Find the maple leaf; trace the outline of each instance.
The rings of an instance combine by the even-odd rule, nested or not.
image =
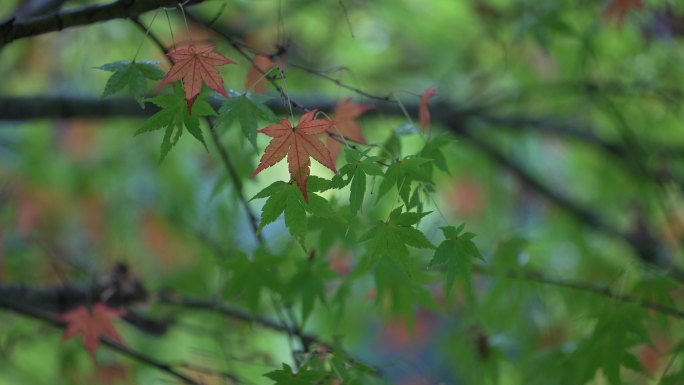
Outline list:
[[[215,45],[199,48],[193,45],[188,46],[170,51],[168,55],[173,60],[174,64],[159,85],[158,88],[175,81],[182,80],[185,96],[189,111],[191,111],[193,103],[201,91],[203,83],[213,90],[222,94],[227,98],[229,97],[224,88],[223,80],[219,72],[215,67],[227,64],[236,64],[236,63],[220,54],[213,52]]]
[[[341,135],[347,138],[360,143],[365,144],[366,142],[359,124],[356,120],[357,117],[374,107],[375,106],[353,103],[349,97],[338,104],[335,108],[332,118],[334,126],[333,131],[336,135]],[[342,143],[329,136],[326,139],[326,144],[335,163],[341,153]]]
[[[428,107],[429,102],[430,98],[437,95],[436,91],[434,87],[428,87],[421,96],[419,106],[419,123],[422,135],[423,133],[424,135],[426,128],[428,132],[428,136],[431,131],[431,126],[430,115]]]
[[[612,19],[616,20],[617,25],[620,26],[623,24],[630,9],[642,10],[644,6],[642,0],[612,0],[608,5],[604,11],[602,16],[605,23],[609,23]]]
[[[275,66],[275,62],[267,55],[259,54],[254,57],[254,60],[248,71],[245,86],[246,90],[251,88],[252,92],[256,94],[264,92],[266,88],[266,84],[264,80],[264,74],[271,70]]]
[[[305,199],[308,203],[306,185],[310,172],[310,156],[314,159],[336,173],[335,165],[329,151],[319,139],[320,135],[330,128],[333,122],[327,119],[313,119],[317,110],[312,110],[301,116],[298,124],[294,128],[287,119],[281,119],[280,123],[271,125],[257,131],[271,137],[271,141],[266,148],[258,166],[251,176],[255,176],[261,171],[276,164],[287,155],[288,167],[290,174],[299,187]]]
[[[100,337],[106,337],[119,344],[124,345],[123,340],[114,327],[112,323],[113,318],[121,317],[126,311],[113,309],[101,303],[97,303],[89,310],[86,306],[81,306],[59,316],[59,320],[65,322],[67,325],[63,338],[65,340],[72,338],[77,334],[82,333],[84,344],[91,357],[95,358],[95,352],[100,342]]]

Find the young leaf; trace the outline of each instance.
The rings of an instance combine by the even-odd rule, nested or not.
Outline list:
[[[147,80],[161,80],[164,76],[164,72],[157,66],[158,62],[146,61],[137,62],[121,61],[110,63],[95,68],[106,71],[113,72],[106,84],[102,96],[103,98],[121,91],[127,87],[130,95],[144,108],[143,97],[147,89]]]
[[[335,165],[328,150],[319,139],[320,135],[324,133],[332,124],[330,120],[324,119],[314,119],[316,109],[302,115],[298,125],[293,128],[287,119],[281,119],[279,124],[274,124],[257,131],[271,137],[271,141],[266,148],[258,166],[251,176],[255,176],[261,171],[277,163],[287,155],[288,167],[292,178],[298,185],[306,201],[308,201],[306,186],[308,177],[310,173],[310,156],[336,173]]]
[[[419,123],[422,135],[424,135],[426,130],[428,131],[428,137],[431,132],[431,123],[429,110],[428,106],[430,98],[431,98],[437,95],[436,91],[434,87],[428,87],[421,96],[419,106]]]
[[[219,72],[215,67],[227,64],[237,64],[220,54],[213,52],[215,45],[202,48],[192,45],[182,48],[178,48],[168,53],[168,56],[173,60],[174,64],[158,86],[160,88],[168,83],[182,80],[188,111],[192,111],[192,107],[197,97],[200,93],[202,89],[202,84],[206,84],[211,89],[223,95],[227,98],[229,97],[224,88],[223,80]]]
[[[333,126],[330,131],[338,135],[365,145],[366,141],[361,130],[360,124],[357,122],[356,118],[375,106],[353,103],[350,98],[345,99],[336,106],[332,116]],[[345,140],[340,137],[333,138],[327,135],[326,140],[326,144],[331,154],[333,162],[337,161],[343,145],[340,141]]]
[[[126,311],[112,309],[102,303],[97,303],[90,310],[84,306],[79,307],[63,314],[59,316],[59,320],[68,323],[62,339],[65,340],[72,338],[77,334],[83,334],[83,339],[84,345],[92,358],[95,359],[95,353],[100,341],[100,337],[106,337],[123,346],[124,342],[112,323],[112,319],[121,317]]]
[[[190,112],[185,106],[183,91],[180,86],[176,85],[173,93],[161,95],[148,100],[161,108],[161,110],[148,119],[138,130],[135,135],[160,129],[165,128],[165,134],[162,142],[160,159],[163,160],[171,149],[177,142],[184,128],[195,138],[207,148],[203,137],[198,118],[204,116],[215,115],[215,113],[210,105],[203,98],[198,98],[195,108]]]
[[[246,95],[232,98],[224,101],[219,110],[219,114],[216,121],[216,128],[222,130],[226,129],[235,121],[239,122],[244,135],[253,146],[256,152],[257,118],[271,123],[277,122],[277,118],[269,108],[263,104],[250,98]]]

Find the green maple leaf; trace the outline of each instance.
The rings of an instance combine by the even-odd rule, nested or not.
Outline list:
[[[102,96],[103,98],[121,91],[128,87],[128,92],[144,109],[144,99],[143,97],[147,90],[147,80],[161,80],[165,74],[158,66],[158,62],[150,61],[131,62],[129,61],[116,61],[118,62],[108,63],[96,68],[104,71],[113,72],[106,84]]]
[[[216,121],[216,129],[226,130],[233,122],[238,121],[241,127],[244,135],[257,151],[256,139],[257,129],[257,118],[272,123],[277,123],[278,119],[268,107],[260,101],[252,97],[245,95],[241,95],[224,101],[219,110],[219,114]]]
[[[226,285],[225,290],[228,295],[241,295],[250,311],[255,314],[258,310],[262,292],[266,290],[277,291],[281,290],[281,285],[277,275],[274,270],[283,260],[282,258],[270,255],[263,249],[258,249],[254,254],[253,259],[248,259],[246,255],[239,253],[226,260],[222,260],[220,264],[223,268],[233,273],[232,274]]]
[[[378,188],[377,200],[379,200],[389,192],[392,188],[396,188],[400,197],[408,209],[419,207],[420,200],[418,195],[419,189],[412,190],[411,186],[415,181],[419,185],[428,188],[432,188],[432,160],[423,157],[411,156],[391,164],[386,170],[383,179]]]
[[[576,371],[578,383],[584,383],[590,380],[598,369],[602,370],[611,385],[621,385],[621,370],[622,366],[641,373],[645,372],[638,360],[629,349],[640,344],[652,344],[644,323],[646,316],[645,310],[631,306],[623,305],[619,307],[610,306],[599,315],[592,334],[579,345],[570,358],[570,362],[578,366]]]
[[[394,259],[406,267],[407,266],[406,259],[409,255],[408,245],[415,248],[429,248],[434,249],[435,247],[425,236],[422,232],[412,226],[419,222],[421,218],[431,212],[419,213],[410,212],[402,213],[401,206],[392,212],[389,219],[385,222],[379,221],[367,232],[360,238],[360,242],[368,241],[367,255],[371,263],[376,261],[380,258],[387,257]]]
[[[297,272],[291,278],[287,293],[290,300],[299,299],[301,303],[302,324],[304,324],[311,313],[317,299],[325,305],[326,302],[325,292],[326,294],[325,281],[338,277],[329,267],[329,264],[322,260],[306,260],[300,261]]]
[[[293,237],[303,246],[307,228],[307,219],[306,214],[307,208],[307,204],[304,200],[302,195],[296,185],[281,181],[277,181],[265,188],[254,196],[251,200],[256,199],[268,198],[262,209],[261,220],[258,230],[261,231],[266,225],[275,221],[284,213],[285,219],[285,224]]]
[[[165,133],[162,142],[160,160],[162,161],[168,154],[171,149],[178,141],[184,129],[185,129],[206,148],[207,147],[202,134],[198,117],[215,115],[214,110],[204,98],[201,93],[194,103],[191,114],[188,110],[184,92],[180,84],[175,84],[172,93],[157,96],[147,100],[158,106],[161,110],[145,121],[135,134],[136,135],[165,128]]]
[[[447,296],[451,296],[451,291],[455,282],[457,277],[461,277],[466,293],[469,298],[473,299],[473,292],[471,278],[472,267],[474,259],[484,260],[477,247],[472,240],[476,234],[467,232],[463,234],[464,225],[459,226],[461,227],[456,228],[452,226],[440,227],[446,239],[438,246],[433,257],[429,263],[429,267],[446,264],[447,268],[446,273],[447,277],[445,289]]]

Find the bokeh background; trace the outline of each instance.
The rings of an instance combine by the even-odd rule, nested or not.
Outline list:
[[[622,381],[631,384],[682,384],[681,320],[590,293],[524,279],[510,279],[490,272],[511,269],[607,288],[620,295],[635,295],[674,307],[682,301],[684,135],[682,106],[684,77],[684,5],[668,1],[385,0],[374,1],[226,0],[187,6],[187,18],[177,8],[141,15],[142,28],[128,20],[115,20],[19,40],[0,49],[0,286],[58,287],[98,283],[123,262],[151,294],[166,289],[245,307],[249,295],[230,285],[236,278],[221,262],[226,255],[251,255],[260,249],[215,148],[206,150],[186,133],[163,162],[158,162],[162,132],[133,136],[150,110],[114,109],[99,117],[87,112],[66,117],[36,100],[97,103],[110,73],[95,68],[106,63],[137,58],[159,61],[164,71],[170,67],[159,47],[146,37],[145,26],[167,47],[190,41],[217,45],[215,49],[238,63],[219,68],[228,89],[243,93],[250,65],[220,33],[240,42],[249,54],[282,52],[285,80],[276,80],[294,100],[330,109],[344,98],[377,106],[359,119],[368,143],[401,149],[403,156],[417,152],[425,142],[417,130],[417,107],[422,91],[434,85],[439,95],[431,100],[432,133],[449,139],[444,151],[450,173],[435,173],[435,190],[424,209],[434,211],[419,227],[437,244],[441,225],[466,223],[487,262],[473,275],[479,305],[469,307],[460,294],[445,299],[440,281],[410,282],[399,271],[392,304],[376,298],[372,278],[356,280],[342,307],[338,301],[361,248],[357,241],[371,219],[386,216],[393,202],[367,198],[360,217],[333,223],[310,222],[309,240],[333,274],[326,288],[327,304],[318,303],[306,327],[329,340],[338,338],[349,351],[384,370],[388,381],[403,385],[458,383],[540,384],[584,383],[567,373],[592,372],[589,383],[608,384],[605,373],[591,366],[618,352],[629,351],[641,371],[622,369]],[[292,360],[286,335],[228,319],[217,312],[194,311],[159,302],[154,295],[137,307],[141,313],[171,325],[158,337],[120,321],[119,328],[130,347],[181,366],[187,363],[235,373],[246,383],[273,383],[262,375]],[[101,349],[94,362],[74,340],[62,343],[60,330],[0,309],[0,384],[149,384],[170,381],[153,369]],[[220,134],[251,197],[274,180],[289,179],[284,162],[250,179],[259,156],[235,127]],[[263,229],[266,243],[276,255],[296,261],[306,257],[291,239],[282,218]],[[630,319],[641,320],[648,337],[634,342],[622,334],[596,336],[596,325],[610,317],[621,327]],[[3,0],[0,17],[31,17],[30,1]],[[189,370],[208,384],[233,383],[225,376]],[[90,1],[47,1],[49,6],[66,9],[97,4]],[[344,210],[348,189],[324,195]],[[263,91],[277,111],[283,100],[268,83]],[[409,116],[398,111],[398,104],[370,98],[353,90],[401,101]],[[311,174],[331,178],[333,173],[316,163]],[[123,93],[109,102],[136,106]],[[19,101],[28,107],[25,119],[15,107]],[[264,299],[259,312],[274,315]],[[257,214],[264,200],[250,202]],[[267,138],[257,138],[262,152]],[[368,191],[378,187],[369,177]]]

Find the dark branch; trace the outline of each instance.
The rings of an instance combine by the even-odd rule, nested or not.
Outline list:
[[[298,329],[294,330],[290,327],[282,323],[260,315],[254,315],[246,311],[224,304],[215,301],[189,297],[167,293],[160,293],[158,296],[159,302],[184,308],[218,312],[227,317],[244,322],[253,323],[268,329],[282,333],[293,334],[308,346],[312,344],[317,344],[328,348],[333,351],[334,345],[324,341],[312,334],[305,333]],[[380,368],[374,368],[376,376],[382,374]],[[352,358],[352,362],[356,363],[361,362]]]
[[[529,131],[572,138],[594,146],[613,156],[627,151],[615,143],[608,142],[569,124],[561,124],[550,119],[538,119],[522,116],[497,117],[482,109],[463,109],[459,105],[440,102],[431,107],[433,122],[443,125],[456,135],[462,138],[512,174],[524,184],[583,223],[610,236],[623,240],[633,247],[642,260],[648,262],[654,260],[653,253],[659,246],[650,241],[646,245],[642,240],[636,239],[595,214],[595,210],[584,206],[556,191],[531,174],[521,165],[507,156],[495,146],[475,135],[472,126],[473,120],[480,120],[502,126],[510,126]],[[99,100],[87,98],[49,97],[38,98],[0,98],[0,120],[46,118],[134,116],[148,116],[158,111],[155,106],[149,105],[142,111],[133,99],[111,99]],[[323,98],[305,100],[307,107],[330,111],[334,106],[334,101]],[[389,115],[404,115],[398,104],[377,102],[377,110]],[[663,145],[663,149],[653,152],[663,154],[684,153],[677,145]],[[280,103],[272,103],[268,105],[277,113],[288,115],[289,111]],[[408,114],[416,115],[418,110],[417,102],[404,104]],[[684,280],[684,273],[676,269],[672,269],[672,274],[679,280]],[[220,100],[212,100],[213,107],[218,108]]]
[[[170,364],[165,363],[116,343],[107,338],[101,337],[100,340],[102,344],[115,351],[123,355],[150,366],[168,374],[173,377],[187,384],[196,385],[201,385],[200,383],[173,368]],[[16,302],[9,302],[7,297],[0,296],[0,307],[28,317],[42,321],[47,323],[54,327],[60,328],[64,328],[65,324],[54,318],[51,314],[39,309],[23,305]]]
[[[176,7],[178,0],[120,0],[111,3],[99,5],[92,5],[42,16],[36,17],[21,21],[11,19],[0,26],[0,47],[16,40],[74,27],[94,24],[100,22],[125,18],[134,18],[149,11],[164,7]],[[191,0],[187,5],[199,4],[204,0]]]

